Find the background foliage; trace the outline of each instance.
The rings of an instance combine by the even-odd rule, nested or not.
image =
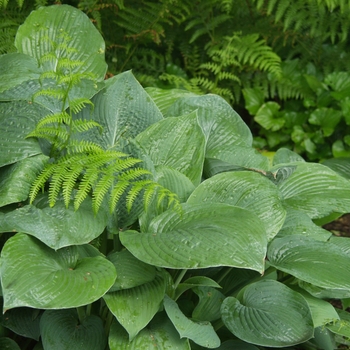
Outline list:
[[[276,1],[272,0],[210,0],[200,1],[178,0],[132,0],[125,2],[121,0],[71,0],[61,2],[73,5],[85,12],[104,36],[106,43],[106,58],[109,66],[108,74],[113,75],[131,69],[143,86],[176,87],[199,93],[209,92],[221,95],[239,111],[256,134],[255,146],[264,149],[274,150],[282,146],[290,148],[312,160],[348,155],[350,151],[348,136],[349,100],[343,101],[339,94],[347,89],[347,83],[335,86],[328,74],[336,73],[343,74],[341,81],[348,81],[349,61],[349,22],[350,4],[343,0]],[[18,26],[32,9],[54,3],[49,0],[6,1],[0,2],[4,8],[0,37],[0,53],[14,51],[13,39]],[[257,93],[259,97],[253,109],[249,106]],[[328,125],[329,115],[335,120]]]

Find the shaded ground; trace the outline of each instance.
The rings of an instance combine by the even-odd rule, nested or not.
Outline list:
[[[330,231],[337,236],[350,237],[350,214],[345,214],[336,220],[323,226],[323,228],[324,228]]]

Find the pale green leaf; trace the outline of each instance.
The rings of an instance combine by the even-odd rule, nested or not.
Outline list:
[[[178,333],[169,319],[165,314],[157,314],[147,327],[140,331],[140,333],[135,337],[133,341],[129,342],[129,338],[127,333],[122,326],[115,322],[112,324],[109,336],[109,344],[110,350],[147,350],[151,349],[168,350],[191,350],[188,339],[180,339],[179,334]]]
[[[204,203],[195,205],[191,204],[184,204],[182,214],[168,210],[151,221],[147,232],[125,231],[120,233],[121,240],[125,247],[135,256],[144,262],[158,266],[183,269],[190,268],[202,268],[216,266],[231,266],[255,270],[262,273],[264,269],[264,259],[266,251],[267,238],[264,225],[256,215],[248,210],[221,203]]]
[[[129,335],[129,341],[133,340],[137,335],[151,320],[158,311],[164,296],[166,288],[166,280],[163,272],[162,274],[157,274],[154,280],[152,281],[136,287],[122,290],[111,293],[108,293],[103,297],[109,309],[117,319],[120,324],[125,328]]]
[[[97,143],[107,150],[116,146],[120,147],[120,142],[122,138],[133,138],[152,124],[163,119],[162,115],[157,107],[130,71],[127,71],[107,80],[105,88],[93,97],[92,101],[94,105],[93,111],[89,106],[77,114],[76,118],[81,119],[93,120],[102,126],[104,132],[100,133],[97,129],[91,130],[83,137],[88,139]]]
[[[276,186],[267,178],[258,172],[248,171],[235,171],[231,172],[227,172],[216,175],[206,180],[199,185],[191,195],[188,200],[189,204],[209,203],[225,203],[249,210],[259,217],[264,224],[266,235],[269,240],[275,236],[281,228],[284,222],[285,216],[285,211],[282,205],[281,196]]]
[[[91,207],[91,199],[87,198],[81,205],[78,211],[75,211],[72,204],[66,209],[63,199],[59,198],[54,207],[49,207],[47,193],[38,196],[33,205],[27,205],[14,211],[6,213],[0,220],[0,232],[21,232],[29,234],[37,238],[53,249],[57,249],[71,245],[88,243],[102,233],[107,223],[107,211],[102,209],[96,214],[94,214]]]
[[[177,118],[167,118],[153,125],[137,136],[136,140],[150,156],[155,165],[165,165],[177,170],[186,176],[196,185],[200,183],[204,160],[205,142],[204,136],[197,120],[197,113],[194,112]]]
[[[252,135],[248,127],[241,118],[224,99],[216,95],[208,94],[209,95],[184,97],[179,99],[168,109],[167,116],[177,117],[197,110],[199,124],[201,127],[205,136],[207,143],[206,147],[207,151],[214,149],[220,146],[226,145],[230,146],[235,145],[246,147],[251,147],[252,143]]]
[[[220,340],[218,336],[214,330],[210,322],[194,322],[187,318],[178,307],[177,303],[166,295],[165,294],[164,301],[164,307],[167,314],[170,319],[179,333],[180,338],[188,338],[198,344],[207,348],[214,348],[220,346]]]
[[[1,262],[1,281],[4,299],[4,311],[12,308],[24,306],[42,309],[52,309],[71,308],[89,304],[99,299],[108,291],[115,281],[116,273],[114,265],[102,256],[97,256],[80,258],[76,246],[68,247],[55,251],[33,237],[24,234],[18,233],[7,241],[2,249]]]
[[[36,124],[48,111],[36,104],[31,104],[27,102],[11,102],[0,104],[0,131],[1,135],[0,144],[0,166],[11,164],[23,159],[42,153],[39,143],[36,139],[30,138],[26,139],[26,136],[34,129]]]
[[[333,212],[342,213],[346,213],[350,212],[350,182],[327,167],[321,164],[296,162],[297,163],[289,163],[296,166],[295,170],[285,181],[281,181],[278,185],[284,199],[284,205],[288,208],[299,210],[306,213],[313,219],[325,217]]]
[[[350,180],[350,158],[343,157],[341,158],[335,158],[327,159],[322,162],[322,164],[327,166],[340,175],[349,180]]]
[[[109,291],[110,292],[136,287],[143,284],[153,281],[156,276],[156,270],[154,266],[145,263],[137,259],[127,250],[124,250],[119,252],[114,252],[107,256],[107,257],[114,265],[117,271],[118,276],[113,286]]]
[[[288,273],[302,280],[322,288],[343,290],[348,291],[350,288],[350,271],[348,267],[350,263],[350,258],[349,254],[339,249],[338,246],[329,242],[323,242],[299,235],[293,235],[275,239],[269,244],[267,256],[270,264],[278,269]]]
[[[304,342],[313,337],[313,324],[309,307],[304,298],[298,293],[290,289],[281,283],[271,280],[263,280],[263,281],[251,284],[240,291],[236,298],[232,297],[226,298],[223,303],[221,308],[223,321],[226,326],[234,335],[243,340],[250,343],[263,346],[282,347],[298,344]]]
[[[6,350],[21,350],[20,348],[15,341],[10,338],[5,337],[1,337],[0,340],[0,348]]]
[[[48,157],[41,154],[24,159],[14,164],[9,165],[0,169],[0,207],[9,204],[23,201],[27,199],[29,194],[30,189],[36,177],[43,168],[48,158]]]

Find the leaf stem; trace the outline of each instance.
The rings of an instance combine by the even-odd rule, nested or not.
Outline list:
[[[174,289],[176,289],[184,276],[188,270],[187,269],[183,269],[183,271],[182,269],[176,278],[174,285]]]
[[[107,335],[109,334],[111,325],[113,321],[114,317],[114,315],[109,311],[106,318],[105,323],[105,331]]]
[[[79,307],[76,308],[78,316],[79,322],[82,323],[86,316],[86,314],[85,307],[83,306]]]

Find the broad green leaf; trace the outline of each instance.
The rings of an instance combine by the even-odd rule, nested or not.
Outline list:
[[[316,240],[323,241],[327,241],[332,235],[332,233],[316,225],[310,218],[306,213],[297,210],[289,209],[287,212],[286,218],[282,227],[277,236],[278,238],[291,235],[302,235]]]
[[[270,264],[280,270],[288,273],[302,280],[322,288],[344,290],[346,291],[350,289],[350,271],[348,267],[350,262],[350,258],[349,254],[339,249],[338,246],[329,242],[323,242],[299,235],[293,235],[275,239],[269,244],[267,256]]]
[[[284,125],[286,120],[284,119],[286,118],[281,117],[281,112],[279,112],[280,106],[278,103],[274,102],[266,102],[260,107],[255,116],[254,119],[257,123],[261,125],[264,129],[273,131],[277,131],[281,129]]]
[[[341,158],[335,158],[327,159],[322,162],[323,165],[327,166],[340,175],[349,180],[350,180],[350,158],[343,157]]]
[[[20,335],[24,337],[34,339],[38,341],[40,337],[40,329],[39,325],[41,316],[42,314],[41,310],[34,309],[21,307],[22,308],[16,308],[11,310],[7,310],[5,314],[2,317],[1,324],[15,333]]]
[[[278,149],[273,158],[273,165],[276,165],[285,163],[304,162],[306,161],[298,154],[288,149],[284,148],[279,148],[281,149]]]
[[[198,96],[186,90],[180,89],[163,89],[152,87],[147,87],[145,89],[157,106],[165,118],[167,116],[167,112],[171,105],[172,105],[179,99],[183,97]]]
[[[12,308],[24,306],[42,309],[50,309],[71,308],[89,304],[99,299],[108,291],[115,281],[116,273],[114,265],[102,256],[80,258],[77,248],[73,246],[54,251],[33,237],[24,234],[18,233],[7,241],[2,249],[1,262],[1,280],[4,299],[4,311]]]
[[[264,225],[255,214],[247,210],[221,203],[205,203],[198,205],[183,204],[183,214],[168,210],[151,221],[147,232],[125,231],[120,233],[120,237],[123,244],[132,254],[142,261],[157,266],[181,269],[191,269],[219,266],[231,266],[255,270],[262,273],[264,268],[264,261],[267,240]]]
[[[147,327],[140,331],[140,333],[135,337],[133,341],[129,342],[129,338],[127,333],[122,326],[115,322],[112,324],[109,336],[109,344],[110,350],[147,350],[151,349],[160,350],[191,350],[188,339],[180,339],[179,334],[178,333],[169,319],[164,313],[161,314],[157,314]]]
[[[333,288],[323,288],[310,283],[308,283],[302,280],[298,280],[298,285],[312,295],[318,298],[323,299],[335,299],[350,298],[350,290],[341,289],[337,288],[331,289]]]
[[[29,56],[21,53],[10,53],[12,54],[0,55],[0,76],[2,77],[0,83],[0,100],[14,99],[31,100],[33,92],[33,84],[35,86],[34,90],[39,89],[40,86],[39,81],[40,74],[42,73],[42,69],[35,58]],[[31,89],[24,89],[24,93],[20,86],[25,86],[31,84]],[[21,91],[22,95],[17,95],[16,91]],[[13,98],[7,98],[11,96]]]
[[[267,157],[263,155],[253,148],[251,147],[224,144],[214,148],[208,150],[206,154],[206,158],[219,159],[231,164],[253,169],[264,170],[269,170],[269,161]]]
[[[166,288],[166,279],[163,272],[163,274],[157,274],[154,280],[136,287],[122,290],[111,293],[108,293],[103,297],[109,309],[117,319],[120,324],[125,328],[129,335],[129,341],[133,340],[138,333],[147,325],[158,311],[164,296]]]
[[[0,232],[20,232],[29,234],[37,238],[53,249],[57,249],[71,245],[88,243],[102,233],[107,223],[107,214],[106,210],[99,210],[98,214],[93,214],[91,200],[89,197],[82,203],[78,211],[75,211],[72,204],[66,209],[63,199],[59,198],[54,207],[49,207],[47,194],[43,194],[38,196],[32,205],[27,205],[14,211],[7,213],[0,218]]]
[[[177,303],[166,295],[165,294],[164,301],[164,307],[167,314],[170,319],[179,333],[180,338],[188,338],[198,344],[207,348],[214,348],[220,346],[220,340],[218,336],[214,330],[210,322],[194,322],[187,318],[178,307]]]
[[[316,327],[314,331],[314,339],[313,344],[314,342],[318,349],[329,350],[333,350],[338,348],[338,347],[335,340],[334,334],[333,334],[324,326],[320,327]]]
[[[247,171],[236,171],[232,172],[227,172],[213,176],[200,184],[194,191],[188,199],[188,203],[192,204],[196,204],[208,202],[213,203],[225,203],[249,210],[258,216],[264,224],[266,235],[269,240],[273,238],[282,227],[285,217],[285,211],[282,205],[281,196],[276,186],[267,178],[257,172]]]
[[[199,301],[192,313],[192,318],[198,321],[207,321],[211,322],[216,320],[221,317],[220,309],[223,301],[225,297],[221,292],[214,288],[210,287],[193,287],[193,292],[198,295]]]
[[[332,236],[329,241],[333,244],[337,246],[339,250],[346,254],[350,254],[350,239],[347,237],[342,237]]]
[[[47,114],[48,111],[36,104],[31,104],[27,102],[11,102],[0,104],[0,131],[1,135],[0,144],[0,166],[11,164],[23,159],[42,153],[39,143],[36,139],[30,138],[26,139],[26,137],[34,128],[39,119],[40,119]]]
[[[1,337],[0,340],[0,348],[4,350],[21,350],[20,348],[15,341],[10,338],[5,337]]]
[[[237,337],[247,342],[261,346],[282,347],[301,343],[306,341],[313,336],[313,325],[310,311],[307,303],[301,295],[278,282],[271,280],[263,280],[263,281],[251,284],[240,291],[237,298],[231,297],[225,299],[222,305],[222,319],[227,328]]]
[[[216,349],[219,350],[259,350],[258,348],[251,344],[244,342],[240,340],[228,340],[221,344],[221,346]]]
[[[315,328],[323,326],[331,320],[335,320],[340,319],[336,311],[332,305],[328,302],[324,300],[314,297],[299,287],[293,285],[291,288],[300,294],[304,297],[308,304],[310,309],[313,322]]]
[[[226,145],[230,146],[235,145],[245,147],[252,147],[252,135],[248,127],[241,118],[224,99],[216,95],[208,94],[209,95],[184,97],[179,99],[168,109],[167,116],[171,116],[175,117],[189,113],[197,109],[199,125],[201,126],[207,142],[206,147],[207,151],[214,149],[220,146]]]
[[[71,67],[70,72],[75,73],[77,72],[82,73],[87,72],[96,76],[96,81],[103,81],[107,66],[104,59],[105,47],[104,40],[85,13],[71,6],[65,5],[55,5],[57,6],[41,7],[31,13],[19,28],[16,35],[15,44],[19,52],[33,57],[40,61],[49,53],[54,52],[57,58],[62,57],[66,57],[77,62],[83,62],[82,66]],[[43,64],[44,71],[56,69],[57,60],[45,60]],[[65,48],[66,43],[70,49]]]
[[[98,316],[94,315],[88,316],[81,321],[79,319],[75,309],[71,309],[67,310],[46,310],[41,318],[40,327],[43,346],[45,350],[72,350],[104,350],[107,343],[107,337],[104,329],[102,320]]]
[[[347,338],[350,338],[350,317],[349,312],[342,310],[338,309],[337,311],[339,315],[338,314],[338,318],[336,318],[329,320],[329,322],[326,326],[331,332],[335,333]]]
[[[136,287],[152,281],[153,281],[156,276],[156,270],[154,266],[145,263],[137,259],[127,250],[124,250],[119,252],[115,252],[107,256],[107,257],[114,265],[117,271],[117,278],[113,286],[109,291],[110,292]]]
[[[187,279],[182,283],[180,283],[176,289],[175,298],[173,299],[177,300],[180,296],[182,294],[186,291],[193,288],[194,287],[208,287],[221,288],[219,284],[218,284],[213,280],[212,279],[205,276],[195,276]]]
[[[279,183],[278,186],[284,198],[284,205],[289,209],[295,209],[306,213],[313,219],[325,217],[333,212],[342,213],[346,213],[350,212],[350,182],[327,167],[323,165],[314,163],[306,163],[299,162],[290,164],[296,165],[296,169],[286,180]]]
[[[161,165],[156,167],[156,172],[154,176],[154,180],[161,185],[177,195],[180,203],[186,202],[188,198],[193,191],[195,187],[191,180],[186,176],[180,172],[168,166]],[[141,231],[146,231],[152,219],[156,216],[162,213],[168,209],[167,202],[158,203],[158,199],[157,196],[154,196],[151,202],[147,205],[147,209],[139,218],[139,222]]]
[[[323,135],[326,137],[332,135],[337,125],[340,121],[342,117],[342,113],[341,111],[330,108],[322,107],[324,108],[319,108],[312,112],[310,115],[309,119],[308,119],[310,124],[321,126],[320,127],[323,132]]]
[[[261,106],[263,105],[265,98],[263,90],[258,88],[244,88],[246,89],[242,89],[242,91],[245,101],[245,107],[249,112],[251,115],[255,115],[258,111]]]
[[[48,157],[41,154],[24,159],[16,163],[4,167],[0,169],[0,207],[9,204],[23,201],[27,199],[29,194],[30,189],[36,177],[42,169],[48,158]]]
[[[204,160],[205,144],[205,139],[197,120],[197,113],[195,112],[176,118],[167,118],[151,126],[137,136],[136,140],[148,154],[156,166],[161,165],[168,166],[180,172],[186,176],[196,185],[200,183]]]
[[[87,135],[88,139],[99,144],[104,148],[109,149],[118,146],[121,138],[133,138],[148,127],[164,118],[157,107],[130,71],[127,71],[107,80],[105,88],[92,98],[94,105],[93,111],[90,107],[83,109],[76,117],[79,118],[91,119],[100,124],[103,128],[102,134],[96,129],[91,130]]]

